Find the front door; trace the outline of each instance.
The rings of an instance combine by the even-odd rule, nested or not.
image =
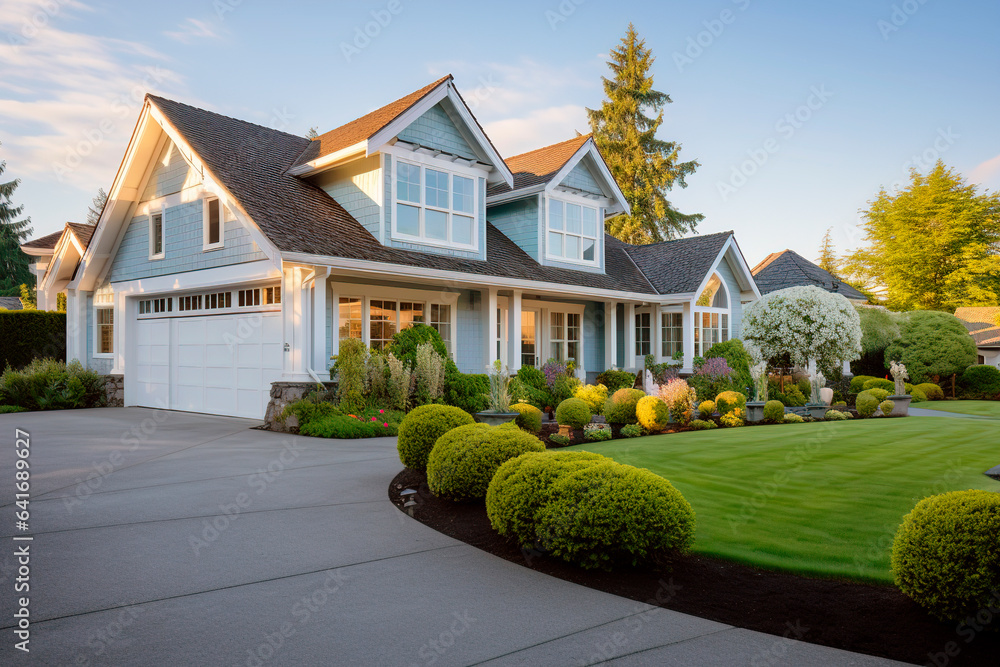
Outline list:
[[[538,356],[539,352],[539,342],[538,311],[525,309],[521,313],[521,366],[540,367],[540,361]]]

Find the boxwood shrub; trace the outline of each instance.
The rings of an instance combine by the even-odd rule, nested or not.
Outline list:
[[[895,389],[895,385],[893,381],[882,378],[874,378],[866,381],[862,386],[862,390],[870,390],[876,388],[889,392],[887,395],[894,393]]]
[[[492,526],[501,535],[511,537],[521,546],[534,546],[536,539],[535,528],[538,514],[548,501],[552,483],[561,476],[609,459],[598,454],[580,451],[566,452],[533,452],[521,455],[506,462],[500,466],[489,484],[486,496],[486,511]]]
[[[714,414],[717,408],[716,403],[710,400],[700,402],[698,409],[699,417],[703,419],[708,419]]]
[[[608,423],[615,424],[633,424],[637,422],[636,409],[638,402],[646,394],[641,390],[629,388],[623,388],[614,392],[606,401],[603,414]]]
[[[922,383],[915,386],[914,388],[923,392],[927,399],[931,401],[944,400],[945,397],[942,389],[939,385],[932,383]]]
[[[765,405],[763,410],[764,420],[770,423],[780,423],[783,421],[785,413],[785,406],[781,401],[773,400],[769,400]]]
[[[659,396],[645,396],[638,401],[636,409],[636,416],[639,424],[648,431],[653,432],[663,431],[669,423],[670,417],[669,410],[665,402]]]
[[[1000,392],[1000,368],[988,365],[974,365],[969,367],[961,374],[961,383],[965,390],[974,397],[985,398],[995,398]]]
[[[890,400],[885,400],[880,403],[878,407],[881,412],[883,416],[888,416],[892,413],[895,408],[895,403]]]
[[[746,396],[741,393],[733,391],[726,391],[719,394],[715,400],[719,414],[724,415],[738,408],[745,409],[746,405]]]
[[[453,429],[441,436],[431,451],[427,464],[427,479],[430,490],[437,496],[454,501],[476,500],[484,498],[491,480],[499,467],[508,460],[529,452],[542,452],[546,449],[538,438],[518,428],[512,424],[494,427],[484,424],[470,424]]]
[[[631,566],[657,560],[670,553],[687,550],[693,541],[695,524],[694,511],[678,490],[665,479],[647,470],[608,461],[598,463],[560,476],[552,483],[548,500],[538,513],[536,533],[538,543],[553,555],[586,568],[610,569],[617,564]]]
[[[878,379],[873,376],[863,375],[854,375],[850,382],[850,392],[856,394],[864,390],[864,385],[867,381]]]
[[[637,378],[636,374],[621,370],[612,370],[603,371],[596,379],[598,384],[602,384],[608,388],[608,391],[613,393],[622,388],[633,388]]]
[[[555,414],[557,423],[560,425],[570,426],[575,429],[582,429],[586,424],[590,423],[592,416],[590,408],[586,402],[578,398],[567,398],[558,405]]]
[[[516,403],[510,406],[512,411],[520,414],[515,420],[516,425],[523,429],[532,433],[537,433],[541,431],[542,413],[538,408],[528,403],[520,402],[522,403]]]
[[[408,468],[421,471],[426,469],[428,457],[436,441],[449,430],[461,426],[474,423],[473,417],[460,408],[442,405],[425,405],[412,410],[403,420],[399,428],[397,446],[401,462]]]
[[[879,402],[886,400],[890,394],[890,392],[882,388],[875,387],[871,389],[867,389],[863,392],[875,397]]]
[[[869,418],[874,414],[879,404],[882,399],[877,398],[871,391],[861,391],[856,398],[856,408],[860,416],[864,418]]]
[[[1000,494],[981,490],[964,490],[931,496],[920,501],[904,519],[896,533],[892,549],[891,565],[896,583],[902,592],[941,620],[959,621],[997,603],[993,597],[1000,588],[1000,550],[997,546],[997,537],[1000,533]]]

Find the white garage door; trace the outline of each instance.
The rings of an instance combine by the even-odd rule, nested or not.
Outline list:
[[[271,382],[279,380],[282,370],[282,341],[280,312],[256,313],[155,319],[139,319],[135,321],[135,361],[136,405],[262,419],[268,402]]]

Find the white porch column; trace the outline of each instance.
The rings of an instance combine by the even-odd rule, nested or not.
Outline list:
[[[331,327],[330,356],[335,356],[339,354],[340,327],[339,316],[339,293],[335,291],[328,295],[331,301],[332,306]],[[332,367],[333,363],[332,359],[326,358],[327,368]]]
[[[624,336],[625,344],[625,357],[623,361],[623,368],[629,370],[635,370],[636,362],[635,311],[636,307],[636,303],[625,303],[625,310]]]
[[[481,289],[482,303],[482,319],[484,352],[483,357],[486,366],[490,366],[497,358],[497,315],[498,301],[496,288]]]
[[[651,311],[651,334],[650,338],[651,344],[651,352],[658,363],[665,361],[662,356],[662,347],[661,340],[662,336],[661,319],[661,309],[660,304],[653,303]]]
[[[309,353],[310,332],[308,312],[309,306],[309,290],[303,290],[304,269],[300,267],[287,268],[283,273],[282,310],[284,330],[283,373],[282,378],[286,381],[311,381],[307,368]]]
[[[609,301],[604,304],[605,365],[605,370],[617,366],[617,302],[613,301]]]
[[[683,327],[683,359],[682,372],[689,373],[693,372],[694,344],[694,315],[692,302],[684,302],[683,307],[682,319]]]
[[[326,328],[327,316],[327,281],[325,277],[317,276],[313,282],[312,317],[313,330],[312,343],[312,355],[311,368],[319,374],[323,374],[327,369],[327,332]]]
[[[508,363],[510,372],[515,373],[520,369],[522,357],[522,330],[521,326],[522,294],[521,290],[514,290],[512,296],[509,301],[508,314]]]
[[[113,293],[113,318],[114,359],[111,374],[123,374],[127,360],[127,343],[130,339],[129,334],[134,335],[134,323],[136,318],[135,301],[127,299],[124,293]]]
[[[86,362],[85,346],[86,342],[86,294],[79,290],[67,290],[66,362],[78,359],[82,363]],[[81,326],[81,315],[84,319]],[[37,293],[41,295],[42,291]]]

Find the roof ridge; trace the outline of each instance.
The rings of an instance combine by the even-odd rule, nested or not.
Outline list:
[[[622,242],[627,248],[634,249],[638,249],[654,247],[685,241],[709,239],[718,236],[735,236],[734,230],[730,230],[703,235],[697,234],[691,236],[683,237],[656,242],[648,244],[634,244]]]
[[[593,137],[593,133],[582,134],[578,136],[534,149],[508,157],[505,161],[524,157],[538,152],[550,150],[568,143],[582,140],[580,144]]]
[[[202,113],[210,114],[255,127],[286,136],[301,139],[305,141],[310,141],[302,136],[286,132],[278,129],[220,113],[168,98],[152,94],[147,92],[146,98],[156,101],[161,101],[189,108]]]

